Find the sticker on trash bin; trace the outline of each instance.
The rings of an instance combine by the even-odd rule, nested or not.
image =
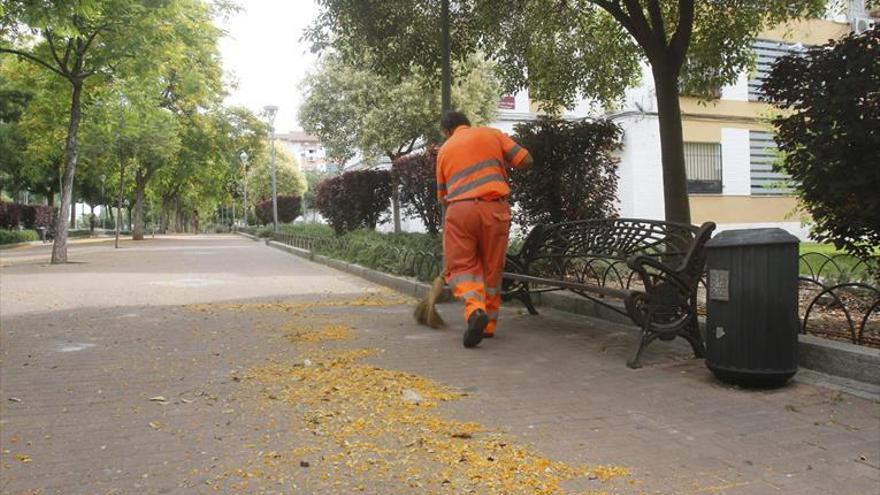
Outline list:
[[[720,339],[724,337],[725,335],[725,333],[724,328],[719,326],[716,329],[715,335],[716,339]]]
[[[718,301],[729,301],[729,270],[717,270],[709,269],[709,298]]]

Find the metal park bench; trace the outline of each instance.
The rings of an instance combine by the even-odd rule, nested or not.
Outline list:
[[[696,357],[704,357],[704,348],[697,317],[697,292],[706,261],[705,245],[715,228],[715,223],[708,222],[699,227],[685,224],[648,220],[620,219],[582,220],[534,227],[525,239],[519,252],[508,256],[504,280],[503,293],[506,299],[519,298],[532,315],[538,314],[530,295],[545,292],[567,290],[628,317],[641,328],[640,343],[627,364],[631,368],[640,368],[640,358],[644,348],[657,338],[668,341],[680,336],[689,342]],[[616,305],[610,299],[619,300]]]

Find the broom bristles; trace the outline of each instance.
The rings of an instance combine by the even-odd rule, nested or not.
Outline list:
[[[414,311],[414,317],[419,324],[430,326],[432,328],[440,328],[445,326],[445,322],[436,310],[436,305],[437,301],[442,294],[445,284],[445,279],[442,276],[435,278],[429,291],[425,298],[419,302]]]

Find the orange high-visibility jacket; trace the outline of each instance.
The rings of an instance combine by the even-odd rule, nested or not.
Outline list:
[[[489,200],[509,196],[510,190],[507,181],[507,165],[517,167],[529,153],[498,129],[486,127],[474,128],[464,125],[456,128],[440,149],[437,160],[437,195],[442,204],[458,200],[479,198]]]

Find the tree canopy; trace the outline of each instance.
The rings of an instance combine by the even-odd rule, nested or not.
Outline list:
[[[325,57],[316,71],[306,78],[303,85],[305,100],[300,110],[299,119],[304,129],[320,138],[332,160],[343,163],[358,153],[367,159],[383,156],[393,159],[411,151],[419,141],[438,141],[440,136],[438,123],[440,95],[436,74],[417,67],[401,77],[386,76],[359,65],[346,62],[341,56],[331,54]],[[500,87],[491,64],[481,57],[474,55],[456,64],[456,72],[460,75],[453,87],[453,102],[478,124],[488,123],[493,116],[500,92]]]
[[[686,184],[679,99],[681,76],[687,78],[689,91],[709,95],[714,87],[731,82],[753,62],[752,44],[761,29],[798,17],[824,14],[825,0],[580,0],[561,2],[554,0],[476,0],[452,2],[450,25],[453,57],[460,61],[480,49],[497,62],[506,91],[528,88],[532,98],[544,104],[545,111],[552,112],[587,97],[610,107],[620,100],[626,89],[640,83],[643,62],[649,65],[657,96],[667,220],[690,221]],[[315,50],[333,49],[346,60],[364,60],[372,70],[389,77],[409,73],[413,65],[435,71],[439,64],[439,2],[435,0],[319,0],[321,13],[307,34]]]

